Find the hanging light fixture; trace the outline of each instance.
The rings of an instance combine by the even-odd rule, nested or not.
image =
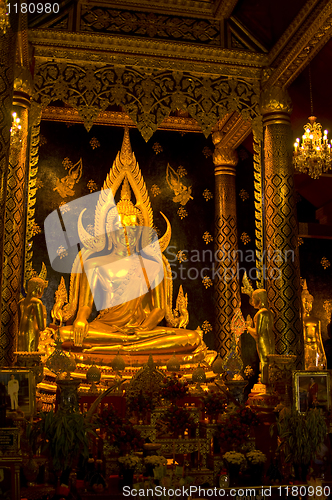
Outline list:
[[[300,172],[306,173],[315,179],[319,178],[322,173],[328,171],[332,166],[332,156],[331,145],[328,141],[328,131],[324,129],[324,137],[322,133],[322,127],[320,123],[316,122],[316,118],[313,114],[312,81],[311,83],[311,69],[309,64],[309,79],[310,97],[311,115],[308,119],[309,121],[304,127],[304,133],[301,144],[298,137],[294,145],[293,162],[295,169]]]
[[[9,27],[10,27],[9,16],[7,2],[7,0],[0,0],[0,33],[4,35]]]

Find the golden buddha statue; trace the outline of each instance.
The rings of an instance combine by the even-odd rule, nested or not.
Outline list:
[[[27,296],[18,302],[20,316],[18,338],[18,343],[17,347],[18,351],[31,352],[36,352],[38,348],[40,332],[46,328],[46,309],[41,300],[44,290],[48,283],[41,277],[34,277],[29,280],[27,287]]]
[[[267,355],[275,353],[275,340],[273,332],[273,312],[267,308],[267,293],[265,289],[258,289],[252,292],[250,303],[258,311],[254,317],[254,328],[252,325],[252,318],[247,319],[247,330],[255,340],[258,354],[260,360],[261,384],[268,384],[268,360]]]
[[[74,318],[73,325],[60,327],[60,334],[65,346],[70,343],[82,348],[84,356],[94,354],[100,355],[120,353],[132,362],[141,361],[152,354],[155,360],[166,362],[173,353],[177,353],[184,362],[196,362],[204,359],[208,349],[202,339],[202,332],[199,328],[195,331],[185,329],[188,322],[187,299],[181,288],[177,314],[172,311],[172,284],[171,269],[168,261],[162,253],[169,243],[171,235],[171,225],[163,213],[167,226],[165,234],[159,239],[160,261],[153,255],[145,255],[150,264],[161,270],[152,284],[147,272],[146,259],[142,260],[140,249],[146,250],[147,235],[144,229],[153,228],[153,216],[147,190],[139,168],[131,148],[128,131],[126,128],[121,149],[105,182],[98,201],[95,214],[94,235],[89,234],[84,228],[81,213],[78,223],[78,231],[84,247],[76,258],[72,268],[69,302],[61,311],[63,323]],[[100,313],[93,321],[88,322],[94,302]],[[114,209],[114,196],[121,185],[121,198]],[[131,188],[136,198],[136,205],[131,200]],[[158,326],[165,317],[167,326]]]
[[[301,295],[303,310],[303,326],[304,344],[305,366],[305,370],[324,370],[327,366],[327,362],[321,335],[321,323],[317,318],[312,315],[313,296],[309,294],[306,282],[304,279],[303,290]]]

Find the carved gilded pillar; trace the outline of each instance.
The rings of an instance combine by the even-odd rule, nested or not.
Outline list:
[[[214,281],[215,299],[215,348],[224,359],[230,349],[231,334],[230,325],[235,309],[239,304],[240,296],[238,271],[238,248],[236,202],[236,188],[235,183],[237,156],[235,151],[222,145],[222,133],[218,131],[213,133],[212,137],[215,148],[213,159],[215,166],[215,277]]]
[[[18,329],[18,305],[22,282],[22,274],[24,258],[25,199],[27,175],[26,171],[27,163],[28,116],[30,105],[30,96],[32,89],[32,81],[30,72],[22,67],[16,67],[15,72],[13,103],[12,111],[16,113],[20,121],[20,129],[15,132],[14,127],[11,135],[11,139],[7,185],[4,236],[4,262],[2,286],[2,309],[1,320],[2,334],[6,341],[7,347],[5,357],[7,366],[12,363]]]
[[[11,113],[12,109],[13,84],[14,80],[14,68],[16,47],[18,15],[11,13],[10,18],[10,26],[4,35],[0,30],[0,129],[0,274],[1,284],[3,279],[4,259],[4,240],[5,214],[6,204],[8,167],[10,144],[10,131],[12,119]],[[11,339],[7,337],[6,333],[0,330],[0,366],[6,366],[11,362],[12,356]]]
[[[297,225],[294,192],[292,156],[292,136],[290,124],[291,102],[287,92],[280,88],[274,87],[264,91],[262,95],[261,106],[264,130],[264,190],[265,212],[264,216],[265,234],[265,280],[268,296],[269,305],[275,315],[274,326],[277,354],[289,354],[297,356],[297,364],[300,368],[303,358],[303,345],[301,335],[300,308],[300,278],[299,257],[297,241]]]

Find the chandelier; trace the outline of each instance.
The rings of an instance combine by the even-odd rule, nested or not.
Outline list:
[[[328,131],[324,129],[324,137],[322,133],[322,127],[320,123],[316,122],[316,118],[313,114],[313,109],[312,88],[310,64],[309,67],[310,100],[311,108],[311,115],[308,119],[309,121],[304,127],[304,133],[301,144],[298,137],[294,145],[293,163],[296,170],[303,173],[308,173],[309,176],[315,179],[319,178],[322,173],[328,171],[332,166],[332,157],[331,144],[328,143]]]
[[[0,0],[0,30],[1,34],[5,35],[7,30],[10,26],[9,17],[7,4],[7,0]]]

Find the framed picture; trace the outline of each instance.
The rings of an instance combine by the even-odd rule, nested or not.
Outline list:
[[[329,410],[331,406],[330,381],[330,373],[327,371],[293,371],[293,396],[295,407],[299,412],[303,413],[312,408],[320,408],[324,410]]]
[[[27,418],[33,415],[35,407],[35,383],[33,371],[26,369],[13,369],[0,369],[0,383],[4,386],[6,393],[6,410],[7,414],[14,411],[18,410],[18,409],[24,413]]]

